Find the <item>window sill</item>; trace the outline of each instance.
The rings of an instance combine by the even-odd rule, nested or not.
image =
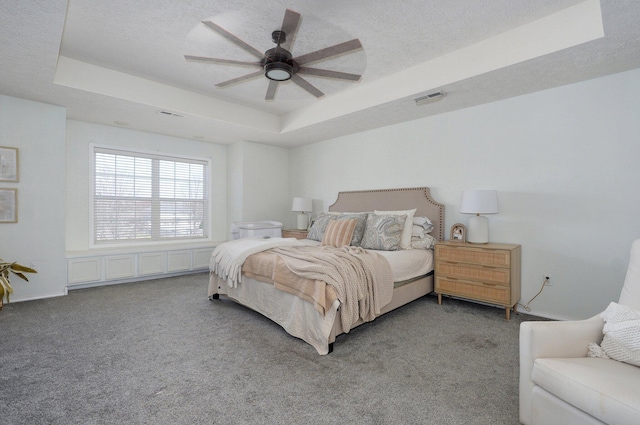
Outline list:
[[[67,259],[91,256],[130,254],[155,252],[174,251],[187,249],[213,248],[224,241],[204,241],[202,242],[183,242],[151,244],[144,245],[126,246],[121,245],[110,247],[96,247],[81,251],[67,251],[65,255]]]

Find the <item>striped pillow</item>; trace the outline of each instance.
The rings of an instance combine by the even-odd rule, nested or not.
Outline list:
[[[350,219],[346,220],[332,220],[327,226],[322,239],[321,245],[325,246],[340,247],[349,245],[352,239],[355,228],[357,223],[357,219]]]

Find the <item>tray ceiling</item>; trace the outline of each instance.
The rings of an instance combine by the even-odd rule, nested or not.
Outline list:
[[[212,2],[205,0],[110,0],[50,0],[46,2],[19,2],[0,0],[3,19],[1,54],[3,64],[0,93],[65,106],[68,118],[220,143],[231,143],[244,140],[283,146],[294,146],[484,103],[640,67],[640,2],[583,0],[498,0],[471,2],[464,0],[411,0],[391,3],[378,0],[324,1],[239,0]],[[268,80],[262,77],[220,89],[214,84],[248,73],[250,69],[236,66],[187,62],[184,54],[243,60],[256,60],[233,43],[205,27],[200,21],[212,20],[262,52],[274,46],[270,33],[279,28],[286,8],[301,12],[302,18],[292,53],[296,56],[359,37],[364,49],[313,64],[319,68],[363,74],[358,83],[304,76],[326,94],[319,100],[290,82],[280,83],[275,100],[264,101]],[[417,107],[413,99],[439,89],[448,94],[441,102]],[[182,116],[159,114],[160,109]]]

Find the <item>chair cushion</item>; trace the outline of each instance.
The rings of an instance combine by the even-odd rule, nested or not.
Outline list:
[[[640,368],[613,360],[597,358],[540,358],[535,361],[531,379],[539,386],[562,400],[608,424],[633,425],[640,423]]]

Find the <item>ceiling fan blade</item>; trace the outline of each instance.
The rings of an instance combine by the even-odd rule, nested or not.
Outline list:
[[[224,87],[249,80],[255,78],[259,77],[264,75],[262,70],[260,70],[255,72],[238,77],[219,83],[215,84],[216,87]]]
[[[361,75],[349,73],[320,69],[316,68],[300,67],[297,72],[302,74],[311,75],[330,78],[342,79],[354,81],[358,81],[361,77]]]
[[[302,65],[328,58],[362,48],[362,46],[359,39],[355,39],[338,44],[303,55],[293,58],[300,65]]]
[[[216,58],[197,56],[187,55],[183,55],[187,61],[201,62],[221,64],[234,65],[254,67],[262,67],[261,62],[251,62]]]
[[[269,83],[267,91],[265,96],[265,100],[273,100],[275,96],[276,90],[278,86],[278,81],[270,80]]]
[[[322,92],[310,83],[298,75],[297,74],[293,74],[291,78],[291,80],[299,86],[307,91],[314,96],[319,98],[320,97],[324,96],[324,93]]]
[[[300,23],[300,19],[301,15],[299,13],[289,9],[287,9],[284,16],[281,31],[286,34],[286,41],[280,45],[287,50],[291,51]]]
[[[203,24],[215,32],[223,36],[248,52],[260,59],[264,58],[264,53],[251,46],[245,42],[218,25],[210,21],[202,21]]]

